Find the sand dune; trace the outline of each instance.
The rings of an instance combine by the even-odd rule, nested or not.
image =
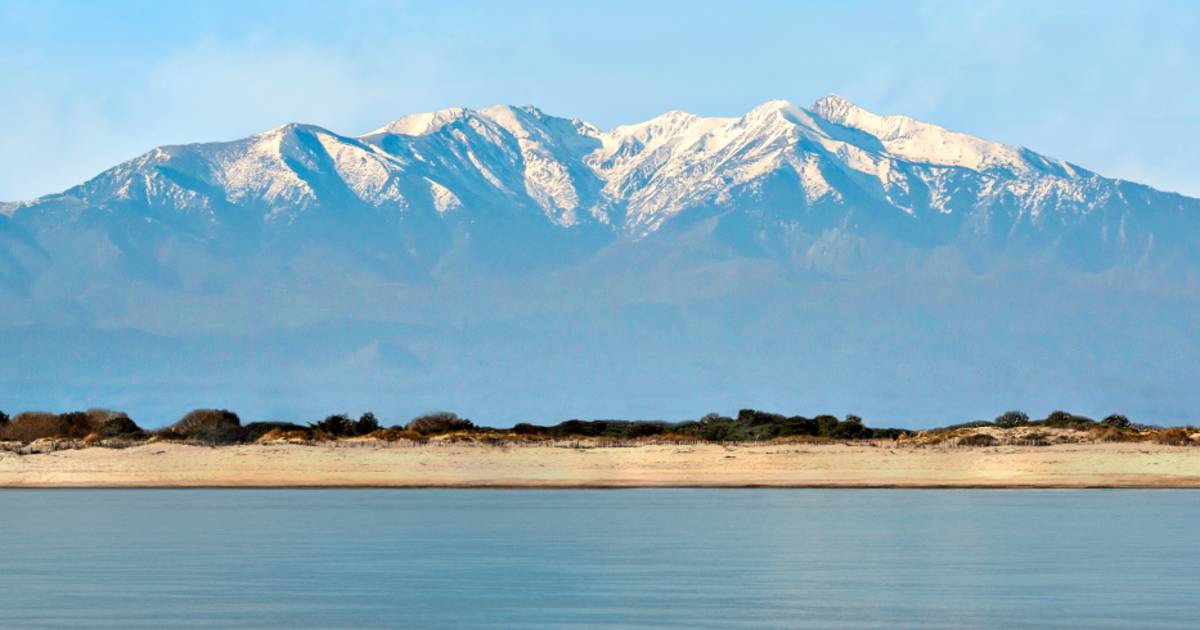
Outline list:
[[[1094,443],[1028,447],[1010,446],[971,448],[898,446],[892,443],[818,444],[770,443],[730,446],[715,444],[582,448],[544,444],[502,447],[452,443],[419,445],[374,442],[308,445],[273,443],[213,448],[170,443],[154,443],[125,449],[91,448],[27,455],[0,451],[0,487],[301,487],[324,486],[403,487],[665,487],[677,486],[884,487],[1200,487],[1200,449],[1141,443]]]

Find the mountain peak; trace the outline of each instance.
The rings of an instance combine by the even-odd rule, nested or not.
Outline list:
[[[811,107],[811,111],[827,121],[839,124],[856,113],[864,111],[849,100],[835,93],[830,94],[815,101]]]
[[[800,110],[794,104],[787,100],[783,99],[771,99],[756,107],[746,114],[746,118],[752,119],[784,113],[793,113]]]
[[[429,112],[406,115],[396,119],[382,127],[363,135],[369,136],[388,133],[393,134],[413,136],[421,136],[434,133],[446,125],[470,116],[474,112],[462,107],[452,107]]]
[[[771,99],[754,108],[752,111],[777,111],[783,109],[795,107],[793,103],[785,99]]]

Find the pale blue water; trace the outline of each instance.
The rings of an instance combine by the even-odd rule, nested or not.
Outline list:
[[[1021,491],[701,490],[610,491],[261,490],[0,491],[0,627],[388,627],[445,628],[676,627],[680,628],[1049,627],[1198,627],[1200,618],[1200,493],[1185,491]]]

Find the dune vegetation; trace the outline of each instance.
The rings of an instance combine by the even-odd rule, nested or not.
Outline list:
[[[23,412],[11,417],[0,411],[0,441],[6,450],[33,452],[91,446],[123,447],[165,441],[215,446],[264,442],[321,443],[340,441],[425,442],[440,441],[504,444],[568,442],[605,446],[617,446],[650,443],[728,443],[782,441],[819,442],[889,441],[898,445],[963,447],[1032,446],[1088,442],[1148,442],[1176,446],[1200,445],[1200,429],[1188,426],[1166,428],[1136,423],[1121,415],[1111,415],[1099,421],[1058,410],[1037,421],[1020,411],[1007,411],[993,420],[972,422],[923,431],[870,427],[854,414],[840,419],[832,415],[792,416],[744,408],[734,418],[713,413],[696,420],[677,422],[630,420],[569,420],[548,426],[521,422],[510,428],[482,427],[449,411],[422,415],[402,424],[385,425],[370,411],[356,418],[342,413],[309,423],[259,421],[243,423],[237,413],[221,409],[195,409],[168,427],[146,430],[124,413],[100,409],[64,413]]]

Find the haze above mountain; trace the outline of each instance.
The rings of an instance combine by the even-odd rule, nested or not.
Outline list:
[[[0,404],[53,407],[103,403],[170,418],[191,406],[229,405],[262,417],[366,409],[404,414],[445,406],[491,421],[613,415],[683,417],[741,405],[853,413],[915,425],[965,419],[1015,405],[1066,406],[1094,414],[1119,409],[1175,418],[1198,407],[1187,376],[1200,357],[1196,301],[1200,251],[1200,201],[1095,173],[1023,148],[983,140],[901,116],[872,114],[835,95],[806,108],[770,100],[739,118],[707,118],[677,111],[607,131],[529,107],[455,108],[400,118],[354,138],[312,125],[289,124],[237,141],[160,147],[62,193],[0,206],[0,339],[20,360],[7,366]]]

